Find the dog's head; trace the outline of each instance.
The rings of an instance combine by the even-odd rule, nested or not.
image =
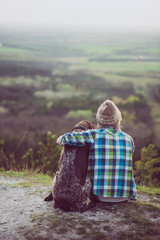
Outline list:
[[[81,121],[75,125],[72,129],[72,131],[80,131],[84,130],[85,131],[89,129],[94,129],[94,125],[90,122],[86,120],[82,120],[84,121]]]

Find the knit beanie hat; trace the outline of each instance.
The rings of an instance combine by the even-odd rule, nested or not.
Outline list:
[[[96,118],[99,123],[106,125],[112,125],[119,121],[120,112],[116,105],[111,100],[107,100],[101,104],[97,111]]]

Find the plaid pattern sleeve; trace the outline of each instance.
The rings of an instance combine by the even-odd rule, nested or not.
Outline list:
[[[89,146],[94,143],[95,134],[95,130],[86,130],[88,131],[77,132],[73,132],[64,134],[62,137],[61,141],[61,145],[79,146],[87,146],[85,145]]]

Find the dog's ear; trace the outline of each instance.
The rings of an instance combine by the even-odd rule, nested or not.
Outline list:
[[[93,124],[91,122],[87,121],[86,122],[88,125],[88,129],[94,129],[95,128]]]
[[[91,123],[90,124],[90,128],[93,129],[96,127]]]

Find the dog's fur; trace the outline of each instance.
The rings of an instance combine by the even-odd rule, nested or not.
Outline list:
[[[53,185],[52,194],[54,202],[54,207],[57,207],[65,211],[80,210],[84,208],[90,198],[90,194],[92,185],[88,177],[86,177],[87,173],[88,163],[88,157],[89,151],[88,147],[80,147],[66,146],[63,147],[59,163],[59,169],[56,174]],[[82,131],[81,127],[85,129],[83,130],[93,129],[94,127],[90,122],[86,121],[82,121],[75,125],[72,131]]]

